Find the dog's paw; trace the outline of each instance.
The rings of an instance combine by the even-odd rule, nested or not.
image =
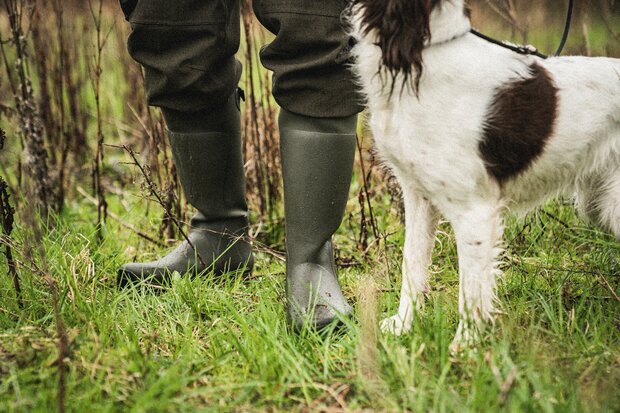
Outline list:
[[[449,350],[452,355],[457,355],[472,351],[475,353],[476,349],[475,345],[476,343],[476,330],[463,321],[461,321],[458,326],[456,334],[452,342],[449,347]]]
[[[411,330],[411,322],[407,322],[405,319],[404,321],[398,313],[381,321],[380,326],[381,330],[385,333],[392,334],[398,336]]]

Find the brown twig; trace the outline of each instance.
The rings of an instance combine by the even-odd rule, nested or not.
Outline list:
[[[616,33],[612,28],[610,23],[604,13],[601,13],[601,20],[605,26],[607,31],[610,35],[616,42],[620,42],[620,34]]]
[[[358,249],[361,251],[368,251],[368,235],[367,222],[365,208],[365,198],[363,188],[358,192],[358,202],[360,209],[360,215],[359,219],[360,223],[360,228],[358,238]]]
[[[367,174],[363,157],[362,148],[360,140],[358,135],[356,135],[356,142],[359,158],[361,173],[363,181],[363,189],[369,213],[369,217],[374,237],[378,239],[379,237],[379,233],[371,202],[370,203],[369,184],[369,178],[370,170]]]
[[[0,238],[0,244],[4,244],[5,248],[5,254],[7,261],[9,277],[12,278],[16,295],[18,306],[23,309],[23,300],[19,276],[13,256],[10,237],[13,229],[14,215],[14,210],[10,204],[9,195],[6,182],[0,176],[0,225],[2,228],[4,236]]]
[[[133,225],[124,221],[117,215],[113,212],[108,210],[107,213],[108,217],[116,221],[122,226],[132,231],[137,235],[142,238],[156,245],[161,247],[165,247],[165,244],[151,237],[147,234],[141,231]],[[80,186],[77,186],[76,189],[84,198],[96,206],[98,205],[97,199],[88,194],[86,190]]]
[[[553,214],[543,209],[541,209],[542,213],[546,216],[550,218],[560,224],[565,228],[569,229],[570,227],[567,223],[563,221]]]
[[[268,173],[265,169],[264,158],[262,152],[261,137],[261,133],[259,125],[259,116],[257,110],[257,102],[254,84],[255,83],[253,65],[253,43],[252,28],[253,18],[249,9],[251,6],[245,1],[241,7],[243,26],[247,44],[245,57],[246,61],[246,66],[248,67],[246,85],[248,101],[248,112],[249,116],[246,123],[246,133],[251,139],[253,150],[253,170],[256,180],[255,184],[262,189],[258,191],[259,209],[262,217],[267,214],[268,206],[264,188]]]
[[[0,178],[0,226],[3,232],[4,236],[0,237],[0,244],[4,244],[5,248],[5,254],[7,261],[9,278],[12,278],[19,308],[23,308],[23,302],[19,276],[13,256],[11,244],[11,235],[13,228],[15,210],[10,204],[10,199],[8,191],[8,185],[1,176]],[[3,149],[5,140],[5,132],[0,128],[0,150]]]
[[[517,30],[521,35],[523,42],[527,42],[527,34],[528,32],[527,27],[522,26],[517,15],[515,6],[513,0],[502,0],[502,8],[495,4],[490,0],[486,0],[486,2],[491,9],[503,19],[511,25],[512,33],[513,38]]]
[[[279,150],[279,136],[275,118],[276,111],[271,99],[270,81],[267,71],[263,74],[255,70],[260,47],[263,42],[263,31],[255,29],[251,1],[243,1],[241,9],[244,34],[246,38],[245,61],[245,76],[244,83],[246,99],[245,110],[243,114],[244,154],[247,164],[247,190],[251,206],[256,204],[260,214],[260,220],[269,219],[273,222],[277,217],[278,207],[281,197],[280,184],[281,180]]]
[[[361,173],[363,181],[363,187],[360,191],[360,195],[363,191],[362,201],[360,198],[360,205],[362,209],[362,215],[364,215],[363,209],[364,211],[363,201],[367,203],[369,214],[369,218],[373,232],[374,237],[374,241],[367,243],[366,247],[362,250],[365,255],[373,244],[377,243],[380,249],[382,246],[382,251],[384,254],[384,262],[387,275],[390,273],[390,262],[388,258],[387,240],[388,234],[382,233],[379,231],[372,204],[370,198],[370,179],[374,169],[375,161],[374,155],[371,159],[371,165],[368,171],[366,171],[362,148],[362,144],[360,140],[360,136],[356,134],[356,142],[358,151]],[[373,155],[372,149],[369,153]],[[363,222],[363,226],[365,226],[365,222]]]
[[[506,403],[508,396],[516,381],[517,377],[517,372],[515,367],[513,367],[505,378],[502,375],[498,367],[493,361],[493,359],[491,351],[488,351],[485,355],[485,360],[489,366],[494,376],[500,391],[499,399],[499,403],[502,407]]]
[[[142,132],[146,139],[144,141],[145,145],[148,150],[148,163],[151,173],[155,171],[158,184],[162,189],[164,202],[163,209],[163,218],[159,230],[160,237],[167,231],[168,238],[175,238],[175,228],[174,223],[167,217],[174,216],[178,216],[183,220],[184,212],[181,200],[181,193],[179,181],[174,164],[168,155],[168,142],[166,138],[166,129],[164,120],[161,114],[157,117],[153,116],[153,112],[149,106],[145,106],[140,114],[133,105],[129,104],[129,108],[135,119],[139,122]]]
[[[620,302],[620,298],[616,293],[612,287],[607,280],[605,276],[601,273],[600,274],[600,275],[603,281],[603,283],[613,296],[616,300],[616,301]]]
[[[160,206],[166,210],[164,206],[165,204],[160,194],[156,185],[151,178],[149,173],[139,161],[135,152],[132,148],[126,145],[106,145],[110,147],[120,148],[127,152],[133,160],[133,165],[139,169],[145,181],[147,187],[150,193],[156,200]],[[170,215],[167,218],[173,222],[179,232],[194,252],[203,266],[207,267],[207,264],[196,249],[184,230],[183,229],[177,217]]]
[[[35,203],[37,208],[43,217],[47,218],[49,209],[54,200],[54,184],[50,176],[48,165],[48,154],[45,146],[41,121],[34,97],[30,76],[28,61],[27,44],[22,25],[23,23],[24,0],[5,0],[5,7],[9,20],[9,25],[11,33],[10,40],[15,49],[16,58],[14,66],[17,80],[14,97],[21,131],[26,146],[25,174],[26,180],[30,180],[33,187],[32,199]],[[11,72],[6,56],[4,55],[7,74]]]
[[[103,226],[107,217],[107,203],[103,186],[101,182],[101,176],[104,159],[103,144],[104,146],[104,136],[102,126],[102,118],[100,88],[101,84],[102,66],[102,53],[108,38],[111,30],[104,36],[102,32],[102,16],[103,0],[98,0],[98,8],[96,12],[91,0],[89,0],[89,6],[96,32],[96,52],[94,60],[93,74],[91,79],[95,98],[97,125],[97,145],[92,169],[93,191],[97,197],[97,234],[100,241],[103,236]]]
[[[61,311],[57,283],[50,273],[44,244],[42,231],[40,227],[40,220],[37,214],[36,206],[29,203],[24,203],[26,210],[23,215],[25,227],[30,227],[30,235],[27,237],[24,252],[25,259],[30,263],[30,267],[35,269],[35,273],[39,275],[46,283],[51,293],[51,302],[56,328],[56,344],[58,352],[58,356],[55,363],[57,367],[58,374],[57,403],[58,411],[62,413],[66,412],[66,378],[68,371],[66,360],[70,355],[69,344],[69,340],[65,323]],[[32,199],[34,191],[29,180],[24,180],[25,196]],[[41,261],[41,268],[36,264],[37,258]]]

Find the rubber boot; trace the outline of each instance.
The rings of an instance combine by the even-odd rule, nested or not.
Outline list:
[[[253,259],[251,244],[247,236],[248,222],[248,210],[245,198],[245,182],[241,143],[240,118],[238,98],[235,93],[223,107],[203,114],[209,119],[198,119],[196,114],[164,112],[169,129],[170,144],[182,187],[190,204],[198,210],[192,219],[187,234],[190,242],[185,240],[169,254],[158,260],[150,262],[125,264],[119,269],[118,282],[121,287],[131,282],[142,282],[158,285],[167,285],[173,272],[196,274],[212,271],[216,274],[241,270],[246,274],[252,271]]]
[[[295,329],[307,325],[322,328],[334,321],[338,315],[347,316],[353,311],[342,293],[338,280],[332,244],[332,236],[341,223],[348,197],[356,144],[355,136],[357,115],[344,118],[313,118],[294,114],[282,109],[279,118],[285,210],[287,259],[286,264],[286,287],[288,316]]]

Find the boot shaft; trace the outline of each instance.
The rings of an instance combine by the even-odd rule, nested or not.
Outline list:
[[[288,261],[317,261],[324,255],[323,248],[340,225],[347,201],[352,173],[356,141],[355,134],[357,116],[342,118],[324,119],[312,118],[294,114],[283,109],[280,114],[281,153],[283,173],[287,248]]]
[[[165,111],[166,120],[170,129],[170,142],[175,163],[183,189],[190,204],[200,212],[199,216],[207,221],[214,221],[246,217],[248,208],[245,198],[245,179],[241,137],[240,118],[237,93],[223,107],[208,112],[184,113]]]

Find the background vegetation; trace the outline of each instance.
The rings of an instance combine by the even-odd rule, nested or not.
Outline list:
[[[271,38],[252,18],[249,3],[243,2],[243,44],[238,56],[244,63],[243,86],[247,96],[243,109],[244,147],[257,267],[249,281],[228,277],[175,280],[171,289],[155,294],[115,288],[116,267],[127,261],[152,259],[164,253],[178,235],[177,222],[186,222],[190,212],[180,191],[160,112],[145,105],[141,70],[126,54],[125,41],[129,31],[115,0],[0,0],[0,274],[0,411],[358,411],[620,411],[620,250],[615,240],[579,221],[568,202],[556,201],[524,219],[508,218],[504,274],[499,290],[503,313],[474,352],[454,359],[446,350],[456,328],[457,272],[454,238],[448,225],[441,224],[432,270],[432,293],[411,334],[396,339],[377,332],[377,320],[396,310],[403,236],[397,186],[373,159],[370,137],[360,128],[358,158],[345,219],[336,240],[343,289],[358,311],[343,332],[294,334],[286,324],[284,309],[284,229],[275,105],[270,97],[270,78],[257,61],[257,49]],[[497,37],[532,43],[549,54],[556,48],[563,28],[564,1],[481,0],[473,2],[475,27]],[[620,56],[620,3],[616,0],[579,0],[566,54]]]

